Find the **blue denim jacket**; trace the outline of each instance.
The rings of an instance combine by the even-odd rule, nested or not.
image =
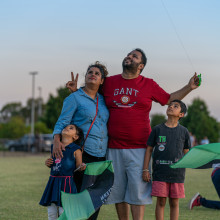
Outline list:
[[[69,124],[75,124],[80,127],[83,131],[85,137],[96,113],[97,96],[95,100],[94,100],[89,96],[80,88],[79,90],[71,94],[64,100],[63,105],[62,111],[56,124],[54,130],[53,135],[57,134],[61,134],[62,130]],[[100,157],[105,157],[106,153],[108,141],[107,126],[107,122],[109,117],[109,113],[104,100],[103,95],[97,94],[99,99],[98,102],[98,112],[94,123],[85,143],[84,150],[89,154],[93,156]]]

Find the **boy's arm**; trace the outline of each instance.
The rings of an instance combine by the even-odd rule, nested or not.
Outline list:
[[[144,181],[149,182],[151,178],[150,177],[150,173],[148,167],[149,169],[149,164],[151,157],[153,149],[153,147],[149,146],[148,145],[145,153],[145,155],[143,169],[142,177]]]
[[[185,156],[186,153],[188,153],[192,146],[191,147],[190,135],[187,129],[187,132],[185,134],[185,140],[183,152]]]

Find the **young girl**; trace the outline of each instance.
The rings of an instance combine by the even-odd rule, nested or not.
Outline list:
[[[61,159],[51,158],[46,162],[50,164],[51,169],[50,176],[46,187],[40,202],[40,205],[48,207],[48,220],[54,220],[62,214],[63,210],[61,202],[61,191],[68,193],[77,193],[76,186],[73,177],[73,173],[76,168],[80,167],[81,171],[85,169],[85,165],[82,162],[82,154],[80,145],[83,143],[84,137],[83,131],[75,125],[67,125],[62,131],[61,139],[61,143],[65,146],[65,151],[63,151],[63,158]],[[53,144],[51,147],[51,153],[53,150]]]

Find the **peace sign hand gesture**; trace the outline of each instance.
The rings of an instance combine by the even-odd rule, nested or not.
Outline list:
[[[72,71],[71,74],[72,81],[68,81],[66,84],[66,86],[70,91],[70,92],[74,93],[73,92],[77,91],[77,87],[78,77],[79,74],[77,73],[74,81],[74,75]]]

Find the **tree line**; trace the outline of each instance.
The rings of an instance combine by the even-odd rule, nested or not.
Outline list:
[[[193,134],[194,134],[199,142],[206,135],[211,142],[218,142],[220,135],[220,124],[215,118],[211,116],[207,105],[204,100],[196,97],[188,107],[188,111],[186,116],[180,120],[180,124],[186,127]],[[9,103],[2,107],[0,114],[0,138],[18,138],[22,136],[27,133],[30,133],[30,129],[31,107],[32,99],[28,99],[26,105],[27,106],[22,106],[21,102],[15,102]],[[56,90],[56,95],[50,94],[47,102],[43,103],[39,98],[35,100],[35,134],[44,133],[52,133],[56,122],[60,114],[62,109],[62,105],[64,100],[70,93],[65,87],[61,87]],[[153,127],[158,124],[162,123],[166,121],[166,116],[162,114],[153,114],[151,117],[151,126]],[[42,115],[38,115],[38,109],[40,103],[41,105]]]
[[[8,103],[1,108],[0,115],[0,138],[8,138],[12,139],[21,137],[25,134],[30,133],[31,127],[30,129],[31,115],[31,106],[32,100],[31,98],[26,101],[26,106],[22,106],[22,102],[16,102]],[[55,124],[61,112],[63,101],[70,93],[65,87],[61,87],[56,90],[56,95],[50,94],[47,102],[43,104],[43,100],[35,99],[35,134],[46,133],[52,133]],[[41,103],[41,115],[39,115],[38,109]]]

